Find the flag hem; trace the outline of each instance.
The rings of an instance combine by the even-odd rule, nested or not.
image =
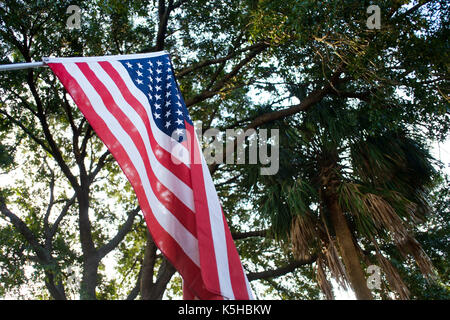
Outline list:
[[[43,62],[47,64],[52,63],[58,63],[79,62],[83,62],[114,61],[122,59],[138,59],[155,57],[169,54],[167,51],[157,51],[159,52],[143,53],[130,54],[120,55],[101,56],[79,57],[66,57],[62,58],[56,57],[44,57]]]

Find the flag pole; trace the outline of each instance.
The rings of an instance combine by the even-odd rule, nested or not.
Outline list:
[[[32,62],[22,63],[6,64],[0,65],[0,71],[6,71],[17,70],[28,69],[32,68],[45,67],[46,65],[44,61],[40,61],[42,62]]]

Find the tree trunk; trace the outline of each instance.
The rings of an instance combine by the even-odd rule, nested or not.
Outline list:
[[[349,280],[357,298],[361,300],[371,300],[373,297],[368,287],[365,275],[362,267],[360,261],[357,249],[354,244],[352,235],[345,217],[339,205],[337,196],[333,194],[328,194],[326,197],[327,207],[329,211],[340,251]]]
[[[45,283],[46,287],[50,293],[51,297],[56,300],[67,300],[67,298],[61,280],[58,280],[58,283],[55,284],[55,278],[52,272],[47,272],[46,270],[45,274],[46,280],[45,278]]]
[[[168,283],[176,271],[174,267],[173,267],[164,256],[159,268],[156,281],[153,280],[154,276],[156,259],[157,259],[156,252],[157,248],[153,241],[148,231],[147,234],[148,238],[145,250],[143,263],[141,270],[141,282],[140,284],[141,300],[161,300],[166,289]]]
[[[98,268],[100,260],[92,238],[92,232],[91,223],[89,219],[89,188],[85,188],[78,191],[77,197],[79,205],[79,225],[80,239],[83,255],[83,272],[80,291],[80,299],[85,300],[96,300],[96,291],[98,272]]]
[[[80,300],[96,300],[96,290],[98,274],[99,260],[93,257],[89,257],[91,258],[84,259],[83,268],[83,274],[81,283],[80,294]]]
[[[141,270],[141,280],[140,287],[141,299],[146,300],[151,300],[151,293],[153,285],[154,267],[156,260],[156,250],[157,250],[156,246],[152,240],[150,235],[147,230],[147,241],[144,253],[144,257]]]

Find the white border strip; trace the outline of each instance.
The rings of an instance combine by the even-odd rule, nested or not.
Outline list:
[[[44,57],[42,62],[49,63],[54,63],[83,62],[106,61],[115,61],[123,59],[139,59],[155,57],[165,55],[169,53],[166,51],[157,51],[159,52],[141,53],[134,54],[118,55],[103,56],[81,57],[62,57],[64,58],[56,57]]]

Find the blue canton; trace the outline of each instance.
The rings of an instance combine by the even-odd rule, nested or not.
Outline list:
[[[186,129],[184,121],[186,121],[192,125],[192,121],[189,116],[186,106],[180,92],[173,73],[173,69],[168,55],[141,59],[119,60],[128,72],[135,85],[146,95],[150,105],[153,118],[159,129],[179,142],[185,141],[186,137],[185,131]]]

